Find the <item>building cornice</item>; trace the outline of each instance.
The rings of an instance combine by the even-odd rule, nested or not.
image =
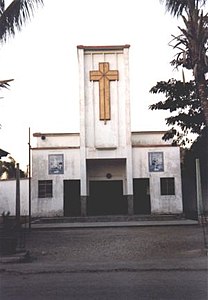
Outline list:
[[[101,51],[110,50],[123,50],[125,48],[130,48],[130,45],[128,44],[124,44],[126,45],[109,45],[97,46],[93,46],[79,45],[78,44],[77,49],[81,49],[89,51],[99,51],[103,50]]]
[[[140,144],[136,145],[132,145],[132,148],[155,148],[170,147],[178,147],[180,146],[169,144]]]
[[[68,135],[73,136],[78,136],[81,134],[77,133],[43,133],[37,132],[39,133],[35,133],[34,132],[33,137],[39,137],[46,136],[50,137],[55,136],[70,136]]]
[[[133,135],[136,134],[142,134],[140,135],[148,134],[146,135],[151,134],[164,134],[167,132],[165,131],[135,131],[131,132]]]
[[[33,147],[30,149],[35,150],[60,150],[75,149],[80,149],[80,146],[65,146],[61,147]]]

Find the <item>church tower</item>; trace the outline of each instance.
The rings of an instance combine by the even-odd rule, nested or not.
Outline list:
[[[133,214],[133,209],[132,151],[131,138],[130,104],[129,83],[129,45],[107,46],[81,46],[77,46],[79,67],[80,97],[80,160],[81,194],[81,211],[82,215],[93,214]]]

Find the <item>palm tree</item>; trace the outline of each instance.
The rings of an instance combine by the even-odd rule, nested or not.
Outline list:
[[[22,27],[28,19],[30,19],[34,12],[36,6],[40,5],[38,4],[43,4],[43,0],[13,0],[6,8],[5,2],[7,1],[3,0],[0,0],[0,41],[2,42],[6,42],[8,37],[10,36],[14,36],[15,34],[15,29],[19,30],[20,31]]]
[[[6,42],[7,40],[10,36],[14,36],[16,32],[15,29],[19,30],[20,31],[22,27],[28,19],[30,19],[34,12],[36,6],[40,5],[38,4],[43,4],[43,0],[13,0],[7,7],[5,1],[6,0],[0,0],[0,42]],[[9,86],[9,82],[13,79],[8,79],[10,80],[4,80],[0,81],[0,88],[4,88]]]
[[[208,46],[208,14],[204,14],[202,9],[205,5],[207,1],[205,0],[159,0],[163,3],[165,2],[166,9],[174,16],[182,16],[185,26],[185,28],[178,27],[182,33],[178,36],[173,36],[174,48],[179,50],[176,57],[171,63],[177,66],[181,66],[193,70],[193,74],[196,84],[197,90],[204,116],[205,121],[205,125],[208,129],[208,89],[206,81],[206,74],[208,71],[208,58],[207,54]]]
[[[207,158],[208,150],[208,88],[206,80],[206,75],[208,72],[208,57],[207,53],[208,49],[208,14],[204,14],[203,9],[207,1],[205,0],[160,0],[161,2],[165,3],[167,10],[175,16],[181,16],[185,24],[185,28],[179,27],[181,34],[178,36],[174,37],[174,48],[179,50],[179,53],[177,53],[176,58],[172,63],[176,66],[181,66],[193,71],[193,75],[195,80],[197,96],[198,96],[204,117],[205,125],[203,132],[205,133],[205,140],[200,145],[198,157],[200,157],[201,165],[204,168],[205,172],[203,177],[206,178],[203,185],[205,190],[202,202],[200,200],[200,206],[203,207],[207,198],[207,184],[208,162]],[[205,224],[203,216],[204,214],[204,207],[197,212],[200,214],[199,218],[199,222],[202,222],[204,239],[205,249],[207,249],[207,245]],[[205,150],[203,155],[200,154]]]

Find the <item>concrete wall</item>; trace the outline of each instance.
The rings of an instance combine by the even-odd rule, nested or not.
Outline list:
[[[132,132],[131,138],[132,142],[132,146],[142,146],[147,145],[145,146],[154,145],[171,145],[171,140],[165,141],[162,138],[165,132],[163,131],[139,131],[137,132]]]
[[[180,154],[179,147],[164,147],[159,147],[154,148],[142,147],[133,147],[133,178],[149,178],[150,182],[151,213],[183,213],[182,200],[181,173],[180,162]],[[160,172],[150,172],[148,162],[148,152],[163,152],[164,162],[164,171]],[[175,177],[175,195],[169,195],[165,196],[160,194],[160,177]]]
[[[107,51],[103,50],[104,51],[87,51],[85,54],[84,66],[85,76],[84,88],[85,92],[85,115],[80,116],[85,118],[86,147],[93,148],[116,148],[126,146],[126,127],[129,123],[126,119],[126,102],[129,97],[126,93],[128,89],[127,88],[129,78],[126,75],[124,56],[124,52],[120,50]],[[97,70],[100,62],[105,62],[109,62],[110,70],[119,70],[119,80],[111,81],[110,84],[111,119],[106,122],[99,120],[99,82],[90,81],[89,76],[89,72],[92,70]]]
[[[4,211],[7,212],[9,211],[11,215],[15,215],[16,209],[16,180],[0,180],[0,213],[1,215]],[[20,201],[21,215],[28,215],[29,199],[29,179],[21,179],[20,182]]]
[[[63,215],[64,189],[64,180],[81,179],[81,166],[79,140],[79,134],[44,134],[46,138],[42,140],[42,134],[37,134],[37,148],[33,148],[32,153],[32,169],[31,194],[32,216],[59,216]],[[142,132],[132,133],[132,178],[149,178],[150,184],[151,213],[182,213],[183,209],[182,204],[181,178],[180,161],[180,152],[179,147],[173,147],[160,139],[164,133],[147,133],[147,136]],[[126,159],[114,157],[113,159],[107,155],[107,151],[103,149],[101,157],[98,156],[91,160],[88,160],[87,167],[87,184],[90,180],[101,179],[105,179],[107,173],[112,173],[112,179],[118,179],[126,181]],[[0,214],[4,211],[9,211],[13,216],[15,212],[16,186],[16,180],[2,180],[0,183]],[[62,154],[64,158],[64,174],[49,174],[49,164],[48,157],[52,154]],[[164,159],[164,170],[159,172],[149,172],[148,156],[150,152],[162,152]],[[175,195],[164,196],[160,194],[160,177],[175,177]],[[38,198],[38,180],[53,180],[53,198]],[[21,202],[21,214],[24,215],[28,214],[28,205],[29,201],[28,188],[28,179],[22,179],[20,184]],[[129,194],[126,182],[124,185],[124,194]],[[59,142],[62,146],[58,147]]]
[[[34,133],[33,136],[37,138],[37,148],[56,147],[60,148],[61,147],[79,147],[80,145],[80,138],[79,133]]]
[[[80,156],[79,149],[75,149],[71,148],[72,149],[33,149],[32,170],[32,216],[56,216],[63,215],[63,204],[64,190],[63,181],[71,179],[80,179]],[[64,158],[64,174],[49,174],[48,169],[48,154],[63,154]],[[38,180],[53,180],[53,198],[38,198]]]
[[[80,136],[86,148],[86,158],[92,158],[98,153],[100,149],[118,149],[121,151],[109,151],[113,158],[123,150],[123,157],[127,155],[126,150],[127,144],[129,147],[131,134],[130,123],[130,106],[129,83],[129,45],[122,45],[124,46],[106,47],[94,47],[78,46],[78,51],[80,91]],[[99,113],[100,109],[99,98],[99,85],[98,81],[90,80],[90,71],[98,70],[101,62],[108,62],[110,70],[117,70],[119,75],[118,80],[110,81],[110,109],[111,113],[110,120],[100,120]]]

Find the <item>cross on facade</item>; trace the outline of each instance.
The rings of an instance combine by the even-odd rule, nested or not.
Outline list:
[[[109,63],[107,62],[101,62],[103,63],[99,63],[99,70],[91,71],[90,72],[90,81],[99,81],[99,92],[100,112],[100,120],[110,120],[110,81],[120,80],[119,79],[119,77],[118,70],[109,70]]]

